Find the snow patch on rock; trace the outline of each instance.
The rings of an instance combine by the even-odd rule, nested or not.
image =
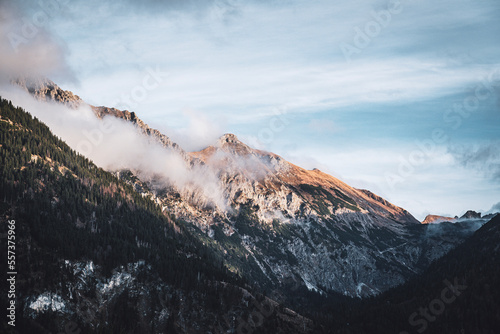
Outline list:
[[[66,308],[64,301],[60,296],[54,293],[49,292],[45,292],[38,296],[34,302],[30,303],[29,308],[37,312],[37,313],[49,311],[60,312],[65,312]]]

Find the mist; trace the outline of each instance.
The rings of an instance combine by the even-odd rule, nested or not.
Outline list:
[[[76,82],[75,76],[67,62],[67,56],[69,52],[62,41],[55,37],[46,27],[50,18],[48,14],[40,8],[34,14],[29,15],[16,4],[9,3],[0,0],[0,80],[4,82],[10,78],[15,78],[21,76],[28,76],[49,77],[58,80],[62,80]]]
[[[211,145],[224,133],[223,128],[226,126],[224,120],[218,119],[212,119],[206,116],[205,114],[195,110],[189,109],[185,109],[182,113],[186,120],[185,124],[178,127],[174,127],[159,123],[154,125],[163,133],[167,133],[171,139],[185,150],[191,152],[199,151]]]
[[[0,95],[4,98],[11,100],[13,104],[22,108],[48,125],[52,132],[63,140],[74,150],[90,159],[98,166],[109,171],[131,170],[142,180],[157,188],[174,187],[180,192],[191,194],[187,197],[196,200],[208,200],[203,205],[226,210],[226,202],[216,172],[203,165],[190,166],[189,162],[184,158],[182,152],[164,147],[153,139],[142,134],[137,127],[127,121],[111,116],[105,116],[102,120],[97,117],[89,106],[84,104],[75,110],[55,102],[42,102],[37,100],[22,89],[13,86],[1,85],[0,90]]]
[[[487,177],[494,182],[500,182],[500,140],[493,140],[491,141],[473,145],[466,145],[450,148],[451,153],[453,154],[458,163],[467,168],[470,168],[478,171],[482,173]]]

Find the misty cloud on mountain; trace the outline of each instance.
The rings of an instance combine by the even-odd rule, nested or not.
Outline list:
[[[187,120],[187,125],[179,128],[178,127],[159,125],[158,127],[162,133],[167,133],[171,139],[182,147],[185,151],[196,151],[201,150],[215,142],[224,132],[222,129],[224,123],[223,120],[215,120],[208,117],[204,114],[198,111],[190,109],[185,109],[182,113]]]
[[[490,210],[488,210],[488,213],[495,213],[500,212],[500,202],[499,202],[495,204],[494,204]]]
[[[126,121],[110,116],[105,116],[103,120],[99,120],[88,105],[83,104],[77,109],[72,109],[58,103],[37,101],[26,92],[18,88],[5,86],[0,88],[0,96],[10,98],[14,104],[31,111],[33,115],[47,124],[54,133],[65,141],[69,146],[92,160],[99,166],[107,170],[118,171],[125,169],[132,170],[142,179],[159,188],[168,186],[172,186],[186,193],[191,193],[193,198],[199,198],[199,194],[209,202],[204,204],[222,209],[226,208],[225,200],[216,174],[204,165],[192,166],[176,151],[169,149],[141,134],[134,125]],[[107,123],[103,131],[103,122]]]

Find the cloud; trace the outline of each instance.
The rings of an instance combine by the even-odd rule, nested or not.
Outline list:
[[[197,111],[188,109],[183,111],[183,114],[187,120],[186,125],[181,127],[166,126],[162,124],[158,124],[163,133],[167,133],[172,140],[178,144],[184,149],[191,152],[201,150],[215,143],[218,138],[223,134],[224,120],[217,121],[217,120]]]
[[[348,65],[339,49],[340,42],[352,42],[355,28],[373,20],[370,13],[387,5],[387,1],[292,1],[279,2],[249,1],[156,1],[113,3],[75,1],[74,23],[86,33],[75,33],[69,23],[60,22],[56,29],[74,52],[70,62],[81,69],[85,76],[80,94],[87,99],[99,100],[101,104],[109,105],[122,93],[115,83],[128,81],[131,86],[137,84],[133,75],[123,76],[132,69],[160,66],[163,70],[172,72],[168,82],[137,107],[136,113],[158,119],[167,113],[173,121],[179,121],[182,110],[189,109],[230,119],[230,123],[244,124],[263,115],[270,115],[277,105],[301,103],[289,113],[315,113],[326,110],[340,112],[347,107],[379,103],[414,102],[447,96],[476,81],[486,70],[481,66],[471,66],[482,62],[477,53],[489,53],[484,62],[491,64],[499,50],[490,34],[498,25],[491,14],[499,10],[494,2],[448,1],[437,4],[426,1],[416,4],[406,1],[404,11],[398,16],[394,16],[388,26],[364,49],[354,63]],[[449,60],[450,54],[465,54],[469,56],[456,62]],[[456,35],[466,36],[457,40]],[[137,11],[138,6],[145,9]]]
[[[499,202],[495,204],[494,204],[490,210],[489,209],[487,213],[495,213],[500,212],[500,202]]]
[[[57,103],[36,101],[32,96],[16,87],[10,86],[0,87],[0,95],[12,101],[14,105],[20,106],[48,125],[52,132],[61,138],[73,149],[94,161],[98,166],[107,170],[116,171],[127,169],[136,172],[142,181],[149,181],[161,188],[168,187],[174,187],[191,199],[204,207],[210,206],[222,209],[226,208],[226,203],[216,173],[203,165],[197,166],[190,166],[189,161],[185,160],[181,152],[164,147],[159,143],[141,134],[137,128],[129,122],[107,115],[103,120],[99,120],[88,105],[84,105],[75,110]]]
[[[225,12],[229,12],[235,9],[241,1],[237,0],[145,0],[139,1],[129,0],[125,0],[116,5],[116,9],[126,11],[132,10],[137,10],[154,15],[164,15],[165,12],[176,11],[201,13],[216,8]],[[90,2],[95,6],[102,5],[103,2],[110,6],[117,2],[111,0],[103,1],[94,0]]]
[[[457,162],[464,167],[476,170],[482,173],[490,179],[496,182],[500,182],[500,141],[498,140],[486,143],[473,145],[466,145],[451,147],[450,151],[454,156]]]
[[[43,6],[30,15],[25,12],[20,8],[11,3],[3,1],[0,4],[0,74],[3,79],[22,76],[35,76],[50,77],[56,79],[74,79],[73,73],[67,64],[66,59],[68,51],[62,42],[52,35],[46,28],[47,22],[50,18]]]

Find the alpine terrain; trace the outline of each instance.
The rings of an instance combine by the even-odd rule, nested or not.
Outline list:
[[[45,125],[8,101],[2,100],[0,108],[2,135],[0,150],[2,162],[2,219],[17,221],[19,261],[25,274],[19,281],[19,309],[27,320],[24,329],[43,332],[60,330],[69,322],[89,331],[114,332],[219,333],[300,333],[325,331],[332,320],[321,314],[317,301],[333,310],[358,298],[373,297],[428,273],[436,261],[464,242],[493,217],[470,212],[459,218],[428,216],[421,224],[409,212],[364,189],[357,189],[317,169],[307,170],[291,163],[276,154],[252,148],[239,140],[235,134],[225,134],[210,146],[196,152],[185,151],[165,134],[148,126],[134,112],[101,106],[90,106],[77,96],[46,79],[15,79],[14,84],[49,106],[61,104],[77,112],[83,106],[90,108],[99,122],[114,120],[131,125],[139,136],[175,159],[189,177],[181,182],[167,164],[152,173],[135,165],[103,170],[55,137]]]

